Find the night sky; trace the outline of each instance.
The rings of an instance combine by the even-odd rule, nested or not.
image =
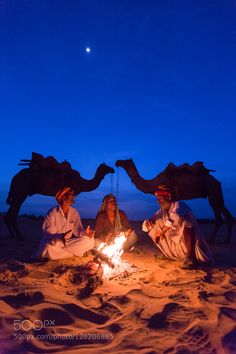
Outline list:
[[[66,160],[86,178],[92,178],[99,164],[105,162],[114,167],[116,159],[133,158],[142,177],[151,178],[164,169],[169,162],[180,164],[187,162],[191,164],[200,159],[208,168],[216,170],[214,176],[222,182],[226,205],[235,216],[236,212],[235,115],[236,63],[236,2],[232,0],[141,0],[85,0],[81,1],[57,0],[0,0],[0,88],[1,144],[0,211],[6,211],[5,201],[11,178],[20,170],[18,163],[21,158],[31,158],[31,152],[35,151],[47,156],[52,155],[60,161]],[[133,219],[141,219],[151,215],[158,207],[154,196],[143,194],[132,185],[124,170],[119,169],[111,180],[109,174],[96,191],[82,194],[77,197],[76,205],[82,217],[95,217],[104,194],[119,191],[119,206]],[[43,215],[56,203],[53,198],[35,196],[28,199],[20,213]],[[188,202],[198,217],[213,217],[212,212],[206,200]]]

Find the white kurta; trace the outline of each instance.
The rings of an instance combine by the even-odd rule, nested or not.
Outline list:
[[[195,254],[197,259],[202,262],[208,262],[212,260],[212,255],[210,250],[199,228],[197,221],[194,216],[191,210],[184,201],[179,201],[177,202],[173,202],[168,212],[162,209],[158,210],[156,214],[152,218],[154,224],[151,230],[148,230],[145,224],[147,220],[143,222],[142,230],[149,233],[149,235],[155,243],[156,237],[158,233],[164,225],[171,228],[165,233],[165,236],[161,238],[157,244],[157,246],[162,252],[165,256],[171,259],[178,259],[183,260],[187,255],[187,248],[185,243],[184,234],[184,228],[193,228],[195,233]]]
[[[58,206],[51,209],[46,216],[43,224],[42,231],[43,235],[37,254],[38,257],[46,258],[52,260],[61,259],[70,257],[74,255],[77,256],[82,257],[85,252],[93,248],[94,244],[94,238],[90,238],[85,236],[85,232],[82,224],[80,216],[78,212],[75,208],[71,207],[69,209],[67,217],[64,214],[60,206]],[[68,230],[73,230],[70,232],[79,238],[70,244],[69,240],[65,245],[62,239],[65,232],[70,231]]]

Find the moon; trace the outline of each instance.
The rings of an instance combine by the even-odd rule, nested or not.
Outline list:
[[[88,54],[89,53],[91,52],[91,48],[90,47],[86,47],[85,50]]]

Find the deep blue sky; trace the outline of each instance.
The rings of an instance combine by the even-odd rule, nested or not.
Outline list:
[[[232,212],[236,214],[235,116],[236,62],[236,4],[234,0],[164,0],[85,0],[81,1],[55,0],[0,0],[0,67],[1,165],[0,192],[1,210],[7,210],[4,202],[11,178],[20,168],[16,165],[21,158],[30,158],[32,151],[54,156],[60,161],[67,160],[86,178],[91,178],[101,161],[114,166],[117,158],[133,158],[141,174],[146,178],[150,178],[163,170],[170,161],[179,164],[185,162],[192,163],[198,160],[204,161],[206,166],[216,170],[215,177],[222,182],[226,204]],[[120,206],[132,218],[143,218],[153,213],[157,206],[154,196],[147,196],[136,190],[124,172],[119,170],[119,194]],[[104,194],[112,191],[109,175],[95,192],[81,194],[77,199],[77,206],[82,216],[94,216]],[[44,214],[54,202],[53,198],[34,197],[25,202],[22,212]],[[189,202],[198,216],[208,217],[213,215],[206,201]],[[88,45],[92,49],[89,54],[84,50]],[[113,180],[114,192],[117,179],[116,175]]]

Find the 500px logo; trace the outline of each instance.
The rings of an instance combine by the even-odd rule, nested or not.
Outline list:
[[[32,329],[36,330],[40,330],[43,328],[54,326],[55,326],[55,320],[43,320],[45,321],[37,320],[31,321],[27,319],[28,320],[14,320],[14,322],[13,326],[15,331],[21,330],[28,331]]]

